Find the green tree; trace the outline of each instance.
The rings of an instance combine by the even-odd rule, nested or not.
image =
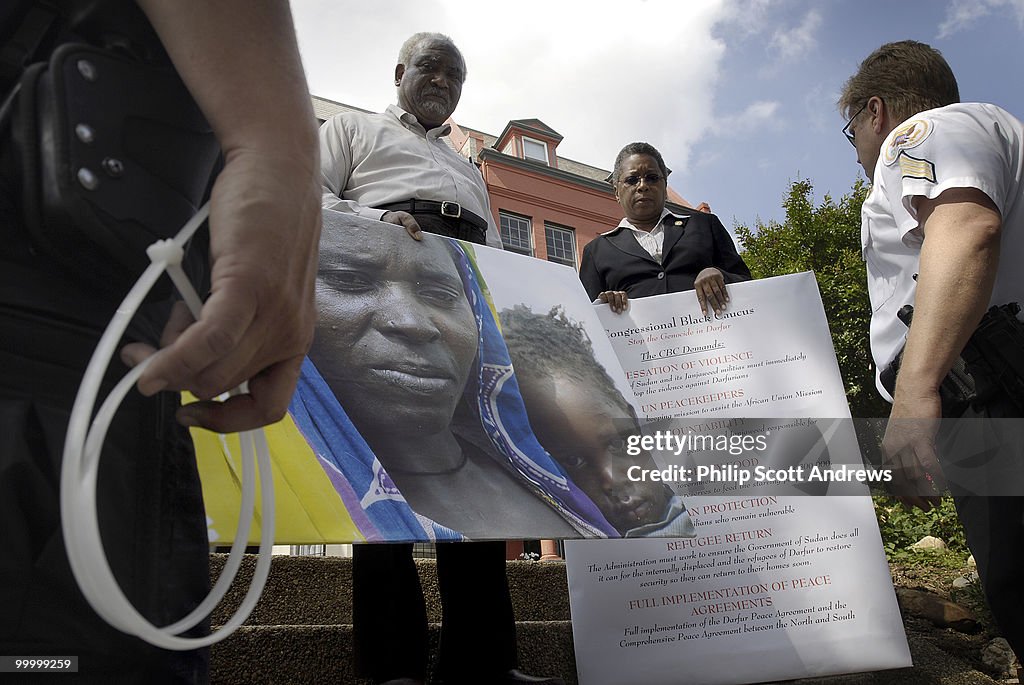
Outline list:
[[[787,215],[784,223],[758,221],[754,229],[740,224],[734,228],[744,248],[742,255],[755,278],[760,278],[813,270],[818,283],[852,414],[856,418],[883,417],[888,415],[889,406],[876,392],[874,380],[874,370],[868,342],[868,332],[871,312],[866,285],[865,265],[861,257],[860,230],[860,210],[868,190],[863,180],[857,179],[850,193],[835,201],[827,194],[819,206],[814,206],[813,185],[809,180],[792,181],[783,205]]]

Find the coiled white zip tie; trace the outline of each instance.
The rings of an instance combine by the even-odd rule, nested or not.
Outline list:
[[[243,483],[239,525],[223,572],[205,600],[185,617],[167,626],[157,627],[140,614],[125,596],[112,572],[104,552],[97,519],[96,484],[101,449],[114,414],[151,360],[147,359],[127,373],[105,399],[90,426],[89,421],[105,371],[131,319],[165,269],[196,319],[203,304],[180,266],[185,244],[209,215],[209,204],[203,206],[172,240],[157,241],[146,250],[152,261],[122,302],[100,340],[86,370],[72,409],[65,443],[61,477],[61,507],[62,527],[70,565],[80,588],[93,609],[112,626],[164,649],[189,650],[211,645],[227,637],[245,621],[257,603],[269,575],[274,525],[273,481],[268,447],[263,429],[240,433]],[[200,623],[224,597],[242,562],[255,508],[255,462],[257,461],[261,486],[262,520],[259,557],[250,587],[235,615],[218,630],[199,639],[179,636]],[[229,394],[245,392],[245,383]]]

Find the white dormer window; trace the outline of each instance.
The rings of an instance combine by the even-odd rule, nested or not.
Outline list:
[[[549,164],[547,150],[547,145],[543,142],[523,136],[522,141],[524,158],[540,162],[546,165]]]

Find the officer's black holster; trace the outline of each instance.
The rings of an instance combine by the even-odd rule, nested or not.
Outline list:
[[[34,247],[46,253],[64,268],[102,290],[123,295],[148,264],[145,248],[158,239],[170,237],[193,215],[203,200],[220,151],[212,131],[174,70],[141,62],[117,52],[83,44],[66,44],[56,48],[48,61],[31,65],[21,77],[11,103],[12,143],[22,181],[20,197],[24,222]]]

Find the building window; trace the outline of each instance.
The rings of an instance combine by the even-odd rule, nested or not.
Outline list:
[[[548,260],[554,262],[576,268],[576,250],[574,229],[545,223],[545,232]]]
[[[436,559],[436,546],[432,543],[413,543],[413,558],[424,559]]]
[[[522,139],[524,158],[540,162],[544,164],[548,164],[547,146],[544,142],[536,140],[523,136]]]
[[[532,226],[529,218],[510,214],[503,211],[499,211],[501,237],[504,249],[529,256],[533,256],[532,239]]]
[[[326,546],[321,544],[319,545],[313,544],[315,545],[292,545],[290,551],[290,556],[326,556]]]

